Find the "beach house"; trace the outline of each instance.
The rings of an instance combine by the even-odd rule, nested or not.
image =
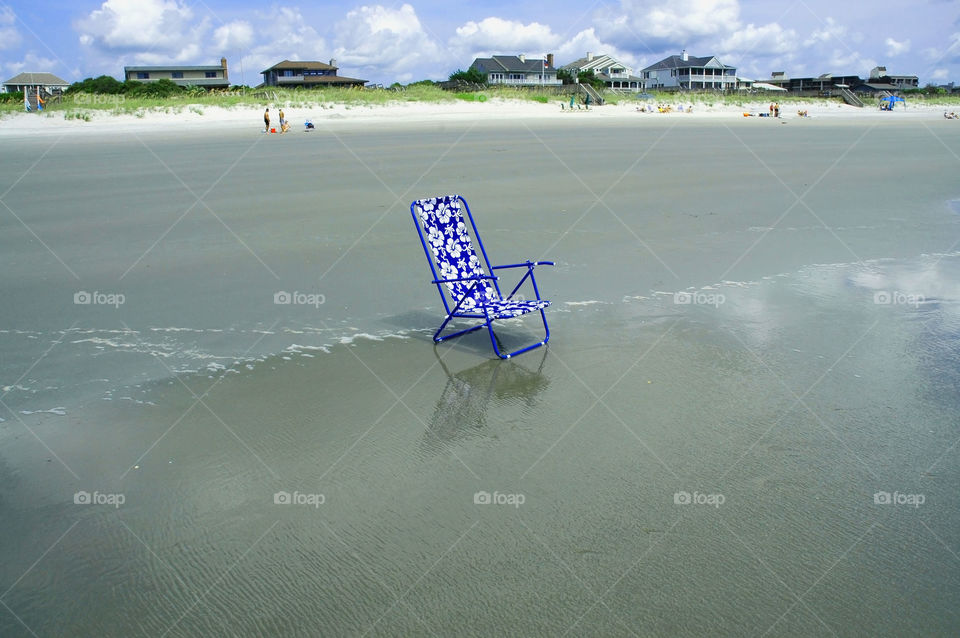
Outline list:
[[[673,90],[731,90],[737,88],[736,68],[722,64],[715,56],[697,57],[689,56],[685,50],[679,55],[672,55],[642,70],[642,76],[645,89]]]
[[[64,91],[69,87],[69,83],[51,73],[45,72],[24,72],[18,74],[12,78],[3,83],[4,92],[23,92],[35,94],[38,88],[43,92],[50,94],[55,94]]]
[[[643,88],[643,81],[641,77],[632,75],[633,69],[609,55],[595,55],[588,51],[586,56],[576,60],[561,67],[561,69],[568,71],[575,77],[582,72],[589,72],[599,79],[610,89],[633,90],[639,90]]]
[[[335,59],[330,59],[329,64],[317,61],[295,61],[285,60],[260,72],[264,77],[261,86],[312,88],[325,86],[334,87],[361,87],[367,84],[366,80],[347,77],[338,75],[338,69]]]
[[[496,55],[489,58],[476,58],[469,68],[479,70],[487,79],[487,83],[493,85],[534,86],[558,86],[563,83],[557,78],[557,70],[554,66],[554,56],[551,52],[544,58],[527,58],[524,54],[516,55]]]
[[[221,58],[219,65],[199,66],[124,66],[124,79],[129,80],[149,83],[165,79],[181,86],[197,86],[209,89],[218,88],[226,88],[230,87],[226,58]]]

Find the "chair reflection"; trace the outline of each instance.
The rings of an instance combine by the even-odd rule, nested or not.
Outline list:
[[[535,371],[514,360],[491,359],[473,367],[453,373],[438,353],[435,346],[434,352],[440,366],[448,379],[437,400],[433,413],[421,440],[421,450],[428,455],[442,452],[448,445],[467,439],[482,436],[487,425],[487,412],[492,401],[496,406],[532,406],[536,404],[537,397],[549,384],[549,380],[542,372],[548,351],[544,350]]]

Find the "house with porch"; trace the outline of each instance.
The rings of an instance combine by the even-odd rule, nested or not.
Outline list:
[[[561,69],[568,71],[576,78],[580,72],[589,72],[604,82],[605,86],[610,89],[631,90],[641,90],[643,86],[643,79],[638,76],[634,76],[631,68],[609,55],[595,55],[588,51],[586,56],[576,60],[561,67]]]
[[[544,58],[528,58],[523,54],[512,56],[495,55],[489,58],[476,58],[470,68],[475,69],[485,75],[488,84],[499,85],[526,86],[530,87],[541,86],[559,86],[563,84],[557,77],[557,70],[554,66],[554,55],[550,53]]]
[[[124,66],[124,79],[146,83],[158,81],[164,79],[171,81],[180,86],[197,86],[209,89],[225,89],[230,87],[226,58],[221,58],[219,65],[199,66]]]
[[[329,64],[317,61],[295,61],[285,60],[261,72],[264,78],[261,87],[267,86],[291,88],[342,87],[363,87],[367,82],[366,80],[337,75],[339,69],[336,65],[336,60],[331,59]]]
[[[44,94],[54,94],[61,93],[69,87],[69,83],[51,73],[45,72],[24,72],[17,75],[3,83],[4,92],[12,93],[15,92],[24,92],[30,94],[36,94],[38,87]]]
[[[715,56],[698,57],[689,56],[685,50],[679,55],[672,55],[642,70],[642,76],[645,89],[673,90],[732,90],[737,88],[736,68],[722,64]]]

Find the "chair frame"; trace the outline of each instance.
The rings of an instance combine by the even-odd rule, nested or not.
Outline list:
[[[433,336],[434,341],[439,343],[486,327],[495,353],[502,359],[507,359],[536,348],[546,345],[551,336],[543,308],[539,309],[545,333],[544,339],[531,345],[506,353],[501,352],[493,328],[493,322],[499,319],[482,300],[472,311],[460,311],[460,306],[470,294],[465,294],[458,300],[446,298],[450,291],[445,291],[444,284],[462,281],[473,281],[468,292],[484,280],[490,280],[501,301],[510,301],[527,279],[531,282],[537,301],[542,301],[534,274],[534,267],[542,265],[554,266],[552,261],[527,261],[519,263],[493,266],[490,262],[470,209],[465,199],[459,195],[451,195],[450,200],[457,199],[466,211],[472,230],[472,238],[478,243],[487,274],[497,270],[519,268],[526,268],[526,272],[507,297],[503,297],[498,284],[500,277],[488,274],[463,278],[439,279],[437,272],[434,257],[428,247],[417,211],[422,200],[415,200],[409,208],[433,277],[431,283],[435,284],[443,302],[446,315],[442,323]],[[450,322],[456,318],[484,320],[479,324],[444,336],[440,335]],[[456,301],[451,311],[451,304]]]

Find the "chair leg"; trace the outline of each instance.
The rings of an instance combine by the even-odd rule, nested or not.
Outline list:
[[[497,346],[496,339],[492,326],[492,320],[488,320],[486,325],[488,329],[493,348],[498,357],[502,359],[508,359],[528,351],[545,345],[548,343],[550,336],[549,328],[545,316],[544,310],[540,308],[540,312],[545,332],[545,338],[541,341],[506,354],[503,354]]]
[[[483,328],[485,324],[479,324],[479,325],[464,329],[454,333],[441,337],[439,336],[444,329],[452,319],[452,316],[448,316],[435,333],[433,337],[434,341],[438,343]]]

